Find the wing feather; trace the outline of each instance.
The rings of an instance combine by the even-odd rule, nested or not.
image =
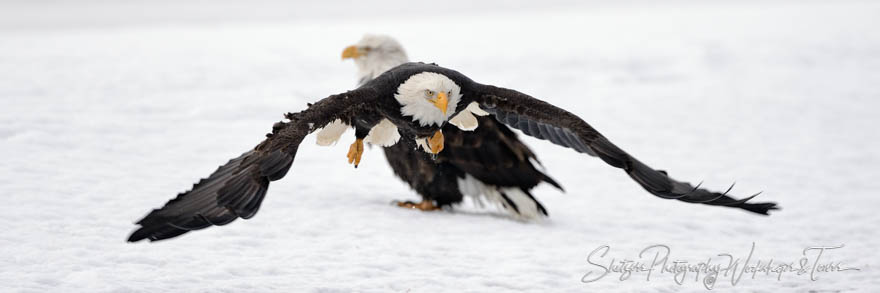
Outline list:
[[[476,84],[476,99],[486,111],[494,115],[497,120],[522,131],[526,134],[541,139],[548,140],[555,144],[573,149],[577,151],[598,157],[611,166],[623,169],[629,176],[651,194],[662,198],[679,200],[692,203],[734,207],[760,214],[768,214],[770,210],[778,209],[776,202],[754,203],[747,202],[758,194],[739,200],[735,199],[724,193],[713,192],[669,177],[666,172],[653,169],[630,155],[615,145],[591,126],[577,116],[543,101],[513,90],[498,87]]]
[[[349,120],[366,100],[377,96],[372,88],[362,88],[353,91],[328,97],[312,105],[306,110],[296,113],[289,113],[285,116],[289,121],[276,123],[267,138],[253,149],[229,161],[221,166],[208,177],[201,180],[188,191],[179,194],[161,208],[153,210],[136,223],[140,226],[129,236],[128,241],[133,242],[145,239],[154,241],[172,238],[183,234],[189,231],[227,224],[239,218],[249,219],[257,213],[268,190],[269,183],[284,177],[291,168],[299,145],[306,135],[336,119]]]

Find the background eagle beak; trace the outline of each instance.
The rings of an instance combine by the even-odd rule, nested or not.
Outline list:
[[[443,92],[441,92],[437,94],[437,98],[431,100],[431,102],[445,114],[447,113],[448,99],[447,94]]]
[[[349,58],[356,58],[365,55],[361,51],[360,52],[356,46],[353,45],[351,46],[346,47],[342,53],[342,58],[343,60]]]

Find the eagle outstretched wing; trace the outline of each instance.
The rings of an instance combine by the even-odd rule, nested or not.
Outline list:
[[[494,115],[498,121],[520,130],[530,136],[550,141],[557,145],[564,146],[589,155],[598,157],[610,165],[622,169],[634,180],[653,195],[667,199],[675,199],[687,202],[740,208],[755,213],[767,215],[770,210],[778,209],[776,203],[770,202],[753,203],[747,202],[760,193],[738,200],[726,195],[729,191],[722,193],[710,191],[669,177],[665,171],[656,170],[644,164],[612,143],[595,129],[577,116],[543,101],[514,90],[487,85],[475,85],[475,93],[473,97],[486,111]]]
[[[154,241],[175,237],[192,230],[202,229],[215,225],[225,225],[239,218],[249,219],[256,214],[267,191],[269,183],[284,177],[292,165],[299,145],[308,134],[336,119],[350,120],[363,106],[378,95],[374,89],[363,87],[352,91],[328,97],[310,105],[308,109],[295,113],[286,113],[287,122],[277,122],[265,140],[249,151],[221,166],[208,177],[195,184],[191,190],[181,193],[175,198],[169,201],[161,208],[153,210],[137,223],[140,227],[129,236],[128,241],[133,242],[147,239]]]

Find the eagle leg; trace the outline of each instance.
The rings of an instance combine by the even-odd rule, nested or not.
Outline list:
[[[433,200],[424,200],[424,198],[421,202],[417,203],[410,201],[401,202],[397,202],[397,206],[405,208],[416,209],[423,211],[431,211],[438,210],[442,209],[434,204]]]
[[[350,146],[347,156],[349,164],[353,164],[356,169],[361,160],[364,150],[363,138],[357,138]]]

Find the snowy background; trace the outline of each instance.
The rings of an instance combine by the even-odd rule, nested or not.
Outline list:
[[[846,244],[822,257],[861,270],[819,274],[819,281],[796,275],[746,277],[736,286],[719,279],[717,291],[768,292],[876,292],[880,287],[877,270],[880,215],[880,138],[877,130],[880,99],[880,2],[803,1],[669,2],[616,2],[489,1],[475,4],[460,0],[415,4],[402,0],[380,5],[367,1],[320,1],[297,4],[278,1],[21,1],[0,1],[0,199],[0,292],[338,292],[637,291],[641,292],[706,291],[692,278],[678,286],[667,273],[646,281],[642,273],[620,282],[617,273],[587,285],[579,280],[590,269],[586,256],[599,245],[610,244],[609,258],[637,259],[638,250],[657,243],[671,246],[672,258],[697,262],[724,252],[745,258],[755,242],[754,259],[796,261],[808,246]],[[355,65],[340,60],[341,50],[368,32],[389,34],[399,39],[414,60],[435,62],[458,70],[479,81],[520,90],[577,113],[628,152],[678,178],[721,191],[735,180],[737,197],[764,190],[758,201],[777,201],[784,209],[767,218],[735,210],[663,200],[649,195],[616,168],[542,141],[525,138],[567,193],[543,186],[534,192],[550,211],[549,220],[529,224],[481,211],[423,213],[391,207],[391,200],[418,198],[392,175],[379,150],[369,150],[357,171],[346,163],[347,142],[323,149],[307,138],[288,177],[273,184],[260,212],[254,219],[192,233],[170,241],[132,244],[124,242],[137,220],[215,169],[220,164],[257,144],[284,112],[301,110],[309,102],[354,87]]]

